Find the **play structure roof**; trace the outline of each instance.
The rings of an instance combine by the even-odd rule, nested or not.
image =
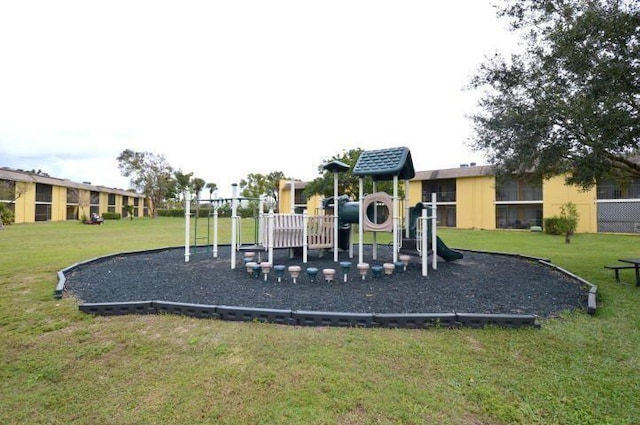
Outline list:
[[[404,147],[398,147],[384,149],[363,151],[358,159],[352,173],[357,176],[370,176],[376,181],[392,180],[396,175],[399,179],[406,180],[412,179],[415,175],[415,172],[410,152],[408,148]]]
[[[324,167],[323,168],[331,172],[344,172],[349,170],[350,166],[338,160],[334,160],[324,165]]]

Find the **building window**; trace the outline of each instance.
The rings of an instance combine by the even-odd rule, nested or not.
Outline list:
[[[134,212],[133,210],[134,217],[138,217],[139,215],[139,208],[141,199],[139,198],[134,198]]]
[[[100,193],[97,191],[91,191],[90,194],[90,214],[100,214]]]
[[[532,226],[542,226],[542,213],[543,209],[542,204],[524,204],[506,205],[496,205],[496,228],[501,229],[528,229]]]
[[[67,188],[67,196],[66,219],[69,220],[78,220],[79,216],[79,190],[76,188]]]
[[[444,179],[440,180],[426,180],[422,182],[422,198],[423,202],[431,202],[432,193],[436,193],[437,197],[437,202],[456,202],[456,179]]]
[[[112,193],[111,193],[109,194],[108,195],[108,202],[107,211],[110,212],[115,213],[116,211],[116,195]]]
[[[5,180],[0,180],[0,202],[8,203],[12,203],[15,199],[15,181]]]
[[[439,226],[448,227],[456,227],[456,205],[437,205],[437,222]]]
[[[122,207],[122,211],[121,215],[123,218],[128,216],[127,206],[129,203],[129,197],[127,196],[122,196],[122,203],[123,201]]]
[[[50,185],[36,183],[36,202],[51,203],[52,201],[52,186]]]
[[[51,185],[36,183],[35,218],[34,216],[35,221],[51,221],[52,197],[52,187]]]
[[[608,199],[612,200],[621,199],[640,199],[640,178],[635,178],[624,182],[604,181],[597,184],[597,199],[602,200]]]
[[[496,183],[496,201],[501,202],[535,201],[542,201],[542,182],[533,182],[521,180],[510,180],[505,182]]]

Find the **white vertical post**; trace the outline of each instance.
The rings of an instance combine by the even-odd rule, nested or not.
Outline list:
[[[213,218],[214,224],[213,245],[213,258],[217,258],[218,256],[218,208],[217,203],[213,206],[214,208]]]
[[[374,231],[372,237],[373,237],[372,252],[372,259],[377,259],[377,232]],[[377,202],[373,202],[374,210],[373,223],[377,224],[378,217],[377,216]],[[376,193],[377,191],[377,185],[375,181],[372,184],[372,193]],[[364,211],[363,214],[366,214],[366,211]]]
[[[270,206],[268,214],[268,262],[273,264],[274,237],[274,230],[275,216],[274,211],[272,206]]]
[[[398,193],[398,176],[394,176],[393,179],[393,235],[393,261],[395,264],[398,260],[398,236],[399,216]]]
[[[338,262],[338,198],[338,173],[334,171],[334,197],[333,201],[334,207],[334,239],[333,243],[334,247],[334,262]],[[306,264],[306,257],[305,262]]]
[[[293,214],[295,213],[295,183],[294,179],[291,179],[290,184],[291,189],[290,192],[290,213]]]
[[[307,264],[308,246],[308,229],[309,217],[306,209],[304,209],[303,212],[303,263]]]
[[[422,231],[421,236],[421,242],[422,246],[421,250],[422,270],[422,276],[427,276],[428,274],[428,227],[427,208],[422,208],[422,214],[420,219]]]
[[[232,223],[231,240],[231,269],[236,269],[236,258],[237,240],[236,242],[238,228],[237,217],[237,208],[238,204],[237,193],[237,183],[232,183],[232,215],[231,219]]]
[[[409,196],[409,180],[405,180],[405,186],[404,191],[405,195],[404,202],[404,213],[405,233],[405,237],[409,239],[410,233],[410,226],[411,224],[409,218],[410,213]]]
[[[358,201],[359,205],[359,223],[358,227],[359,237],[359,247],[358,256],[359,254],[358,261],[359,263],[363,263],[363,213],[364,215],[363,206],[363,191],[364,193],[363,184],[363,179],[361,176],[359,179],[359,197]]]
[[[185,193],[185,248],[184,250],[185,262],[189,262],[190,252],[190,247],[189,249],[190,241],[190,194],[188,190]]]
[[[437,223],[437,206],[436,202],[437,194],[432,192],[431,210],[432,230],[432,248],[433,254],[432,261],[433,265],[432,266],[435,271],[437,268],[437,229],[436,231]]]
[[[268,246],[270,237],[268,224],[267,223],[266,234],[264,232],[264,214],[262,200],[260,200],[259,203],[258,215],[257,222],[258,232],[257,236],[256,245]],[[267,240],[264,240],[266,236]]]

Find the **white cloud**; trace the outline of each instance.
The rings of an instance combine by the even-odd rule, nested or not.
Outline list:
[[[0,117],[0,165],[42,169],[53,175],[113,186],[126,186],[114,158],[125,148],[165,155],[169,163],[225,188],[252,172],[282,171],[295,178],[312,179],[321,160],[351,148],[410,147],[416,169],[445,168],[471,161],[483,162],[480,155],[469,151],[463,143],[470,134],[470,122],[464,118],[475,105],[475,95],[460,91],[484,56],[499,48],[511,49],[513,44],[487,1],[465,0],[446,2],[403,1],[215,1],[118,1],[102,3],[81,1],[37,2],[0,2]]]

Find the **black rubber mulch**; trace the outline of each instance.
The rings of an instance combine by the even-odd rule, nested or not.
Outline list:
[[[184,248],[117,255],[75,267],[67,275],[65,290],[87,303],[142,301],[165,301],[198,304],[310,311],[368,313],[452,313],[532,314],[542,317],[552,317],[565,310],[586,310],[588,289],[585,284],[557,270],[532,260],[511,256],[463,251],[465,258],[452,262],[439,261],[437,271],[429,268],[427,277],[422,277],[420,259],[413,256],[406,272],[372,279],[371,271],[364,282],[357,273],[357,246],[353,259],[349,260],[347,252],[340,252],[340,261],[351,261],[352,265],[346,284],[339,266],[333,262],[333,253],[329,252],[320,257],[317,251],[310,252],[307,264],[303,264],[300,257],[290,260],[288,250],[276,250],[274,264],[297,264],[303,268],[336,268],[336,281],[329,284],[320,276],[313,283],[303,274],[294,285],[288,274],[278,284],[272,271],[267,281],[250,277],[243,266],[242,253],[238,254],[236,270],[231,270],[229,246],[222,246],[217,260],[208,252],[192,253],[189,263],[184,261]],[[378,261],[371,259],[371,246],[365,246],[364,259],[371,265],[391,261],[391,248],[378,246]]]

